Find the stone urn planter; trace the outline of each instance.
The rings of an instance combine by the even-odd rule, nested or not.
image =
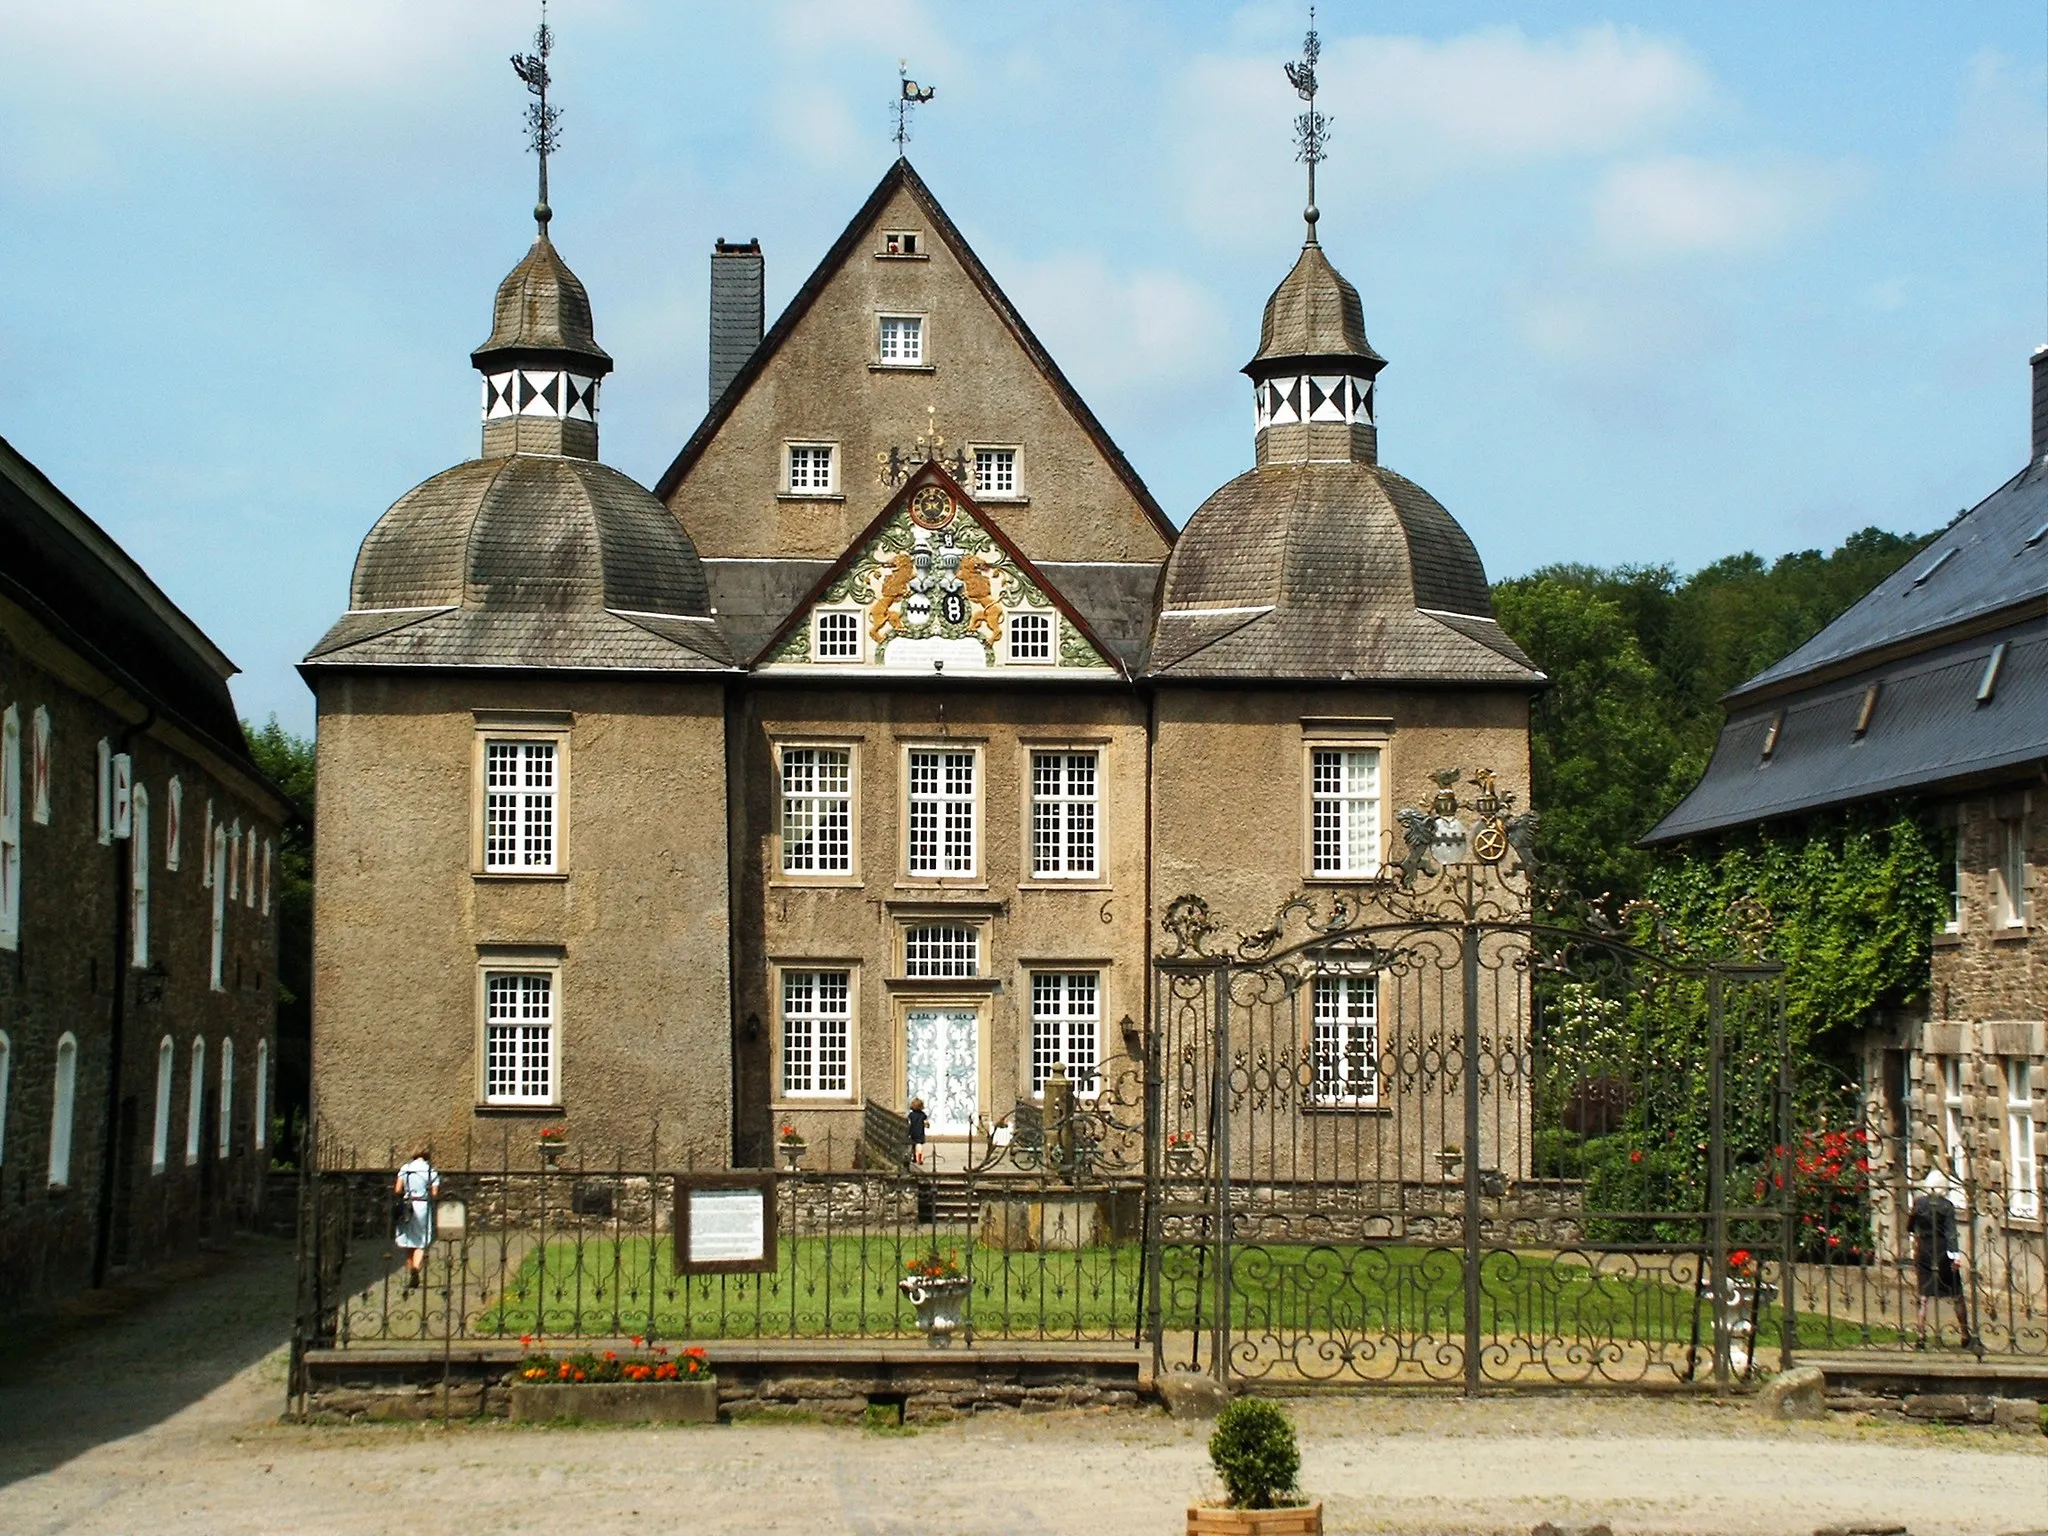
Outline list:
[[[1201,1165],[1201,1153],[1191,1141],[1169,1141],[1165,1149],[1165,1159],[1168,1172],[1176,1175],[1187,1176],[1196,1173]]]
[[[955,1334],[968,1332],[965,1315],[971,1282],[966,1276],[934,1277],[911,1275],[899,1281],[899,1289],[916,1310],[918,1328],[926,1333],[929,1345],[934,1348],[949,1347]]]
[[[778,1155],[783,1159],[786,1171],[793,1173],[798,1172],[802,1161],[807,1152],[807,1141],[799,1136],[785,1136],[777,1142]]]
[[[541,1138],[537,1143],[537,1150],[544,1168],[550,1171],[556,1170],[563,1155],[567,1150],[567,1142],[562,1139]]]
[[[1192,1506],[1187,1510],[1187,1536],[1320,1536],[1323,1531],[1322,1504],[1262,1509],[1240,1509],[1211,1506]]]

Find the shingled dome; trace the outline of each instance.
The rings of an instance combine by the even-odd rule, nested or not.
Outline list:
[[[585,372],[600,376],[610,371],[613,359],[596,342],[591,306],[586,289],[557,252],[544,230],[526,255],[502,281],[495,296],[493,334],[471,355],[475,367],[532,360],[536,354],[551,354],[565,364],[583,363]]]
[[[1306,243],[1293,269],[1270,296],[1263,315],[1260,350],[1244,371],[1255,374],[1268,361],[1340,359],[1384,364],[1366,338],[1359,291],[1331,265],[1318,243]]]

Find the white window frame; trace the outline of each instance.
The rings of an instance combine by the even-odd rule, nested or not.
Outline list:
[[[152,1175],[162,1175],[167,1171],[175,1071],[175,1046],[171,1036],[165,1035],[160,1040],[157,1065],[155,1104],[152,1137]]]
[[[5,1030],[0,1030],[0,1166],[5,1166],[6,1134],[11,1088],[12,1051],[11,1038]]]
[[[977,880],[980,872],[982,755],[979,747],[941,744],[909,746],[904,749],[904,871],[908,879],[937,882]]]
[[[224,1160],[230,1157],[232,1149],[232,1121],[234,1094],[234,1042],[232,1036],[223,1036],[219,1056],[218,1071],[217,1158]]]
[[[1998,824],[2002,840],[1994,880],[1997,925],[2003,928],[2024,928],[2028,921],[2025,822],[2021,819],[2002,819]]]
[[[96,750],[96,835],[98,843],[104,846],[112,843],[114,822],[112,755],[111,742],[105,737],[98,739]]]
[[[15,950],[19,947],[21,916],[21,868],[23,849],[21,722],[19,704],[10,704],[0,717],[0,949]]]
[[[1015,609],[1008,613],[1005,638],[1005,658],[1012,665],[1035,666],[1051,666],[1057,664],[1059,653],[1059,623],[1057,614],[1053,610]],[[1031,654],[1020,648],[1019,639],[1025,628],[1024,621],[1029,621],[1029,632],[1043,636],[1043,654]]]
[[[216,860],[214,852],[215,840],[215,825],[213,803],[210,798],[205,801],[202,835],[202,888],[211,889],[215,882]]]
[[[779,743],[776,754],[779,797],[777,865],[783,878],[843,882],[855,879],[856,819],[856,752],[850,743]],[[792,838],[792,830],[811,832],[809,838]],[[844,769],[835,786],[830,778],[834,769]]]
[[[268,1040],[258,1040],[253,1091],[253,1131],[254,1145],[259,1151],[268,1148],[269,1079],[269,1051]]]
[[[841,480],[840,472],[842,456],[837,442],[794,440],[785,443],[782,458],[782,493],[792,497],[835,497],[840,494]],[[822,483],[817,473],[816,455],[824,455]],[[799,477],[799,458],[801,454],[804,473]]]
[[[479,869],[489,875],[555,875],[563,868],[563,806],[566,799],[566,743],[558,737],[484,732],[480,740],[481,814]],[[491,781],[503,770],[500,765],[509,766],[509,782],[498,786]],[[504,838],[493,835],[497,817],[510,817],[503,825]],[[546,763],[545,783],[539,782],[538,764]]]
[[[923,259],[927,253],[917,249],[924,233],[919,230],[888,230],[883,232],[883,248],[876,254],[882,258],[899,259]]]
[[[1041,1100],[1054,1066],[1063,1067],[1079,1098],[1094,1098],[1100,1091],[1102,974],[1095,970],[1032,970],[1031,974],[1030,1095]]]
[[[265,839],[262,846],[260,914],[267,917],[270,913],[271,901],[271,884],[273,857],[273,842],[269,839]]]
[[[884,312],[877,315],[876,344],[877,365],[881,367],[922,368],[928,364],[928,316],[913,312]],[[897,349],[893,356],[890,351],[892,326],[909,326],[909,331],[896,331]],[[914,348],[904,348],[900,342],[905,335],[915,341]]]
[[[1959,934],[1963,931],[1964,889],[1962,850],[1963,843],[1961,826],[1957,826],[1948,832],[1947,861],[1948,888],[1946,894],[1948,909],[1942,931],[1951,935]]]
[[[1943,1109],[1943,1149],[1947,1160],[1949,1177],[1959,1183],[1964,1179],[1968,1153],[1966,1135],[1966,1102],[1963,1084],[1963,1055],[1955,1053],[1939,1056],[1940,1084]]]
[[[181,870],[182,821],[182,809],[183,793],[181,779],[177,776],[171,776],[167,788],[164,859],[164,867],[167,873],[177,873]]]
[[[2038,1167],[2031,1060],[2024,1056],[2005,1057],[2007,1186],[2010,1215],[2028,1220],[2040,1215]]]
[[[225,927],[227,896],[226,879],[222,867],[226,854],[226,826],[215,822],[212,835],[211,860],[213,867],[210,944],[210,989],[215,992],[224,992]]]
[[[226,900],[231,904],[240,900],[240,883],[242,864],[242,828],[238,818],[227,825],[225,841],[223,845],[223,858]],[[220,884],[223,877],[223,870],[216,870],[216,884]]]
[[[253,823],[245,834],[245,869],[242,887],[244,906],[252,911],[257,907],[257,887],[258,853],[260,839]]]
[[[1386,752],[1384,743],[1368,741],[1310,741],[1305,748],[1308,876],[1320,880],[1358,880],[1378,877],[1382,866]],[[1370,786],[1361,788],[1353,778],[1355,762],[1369,766]],[[1337,776],[1333,781],[1326,773],[1333,768]]]
[[[188,1167],[197,1165],[200,1160],[206,1073],[206,1045],[204,1035],[195,1035],[189,1050],[189,1079],[187,1097],[187,1121],[185,1148],[185,1162]]]
[[[1032,747],[1029,752],[1030,842],[1031,879],[1061,881],[1099,879],[1102,871],[1102,810],[1103,754],[1099,748]],[[1077,787],[1085,771],[1085,789]]]
[[[853,665],[865,660],[866,642],[864,615],[859,609],[838,608],[819,608],[812,616],[811,659],[815,665]],[[840,651],[827,655],[825,647],[827,620],[833,621],[831,627],[836,630],[850,629],[852,648],[850,653]]]
[[[32,821],[38,825],[48,825],[51,819],[52,745],[51,718],[47,707],[37,706],[32,716],[30,767],[30,808]]]
[[[1378,1108],[1381,1102],[1378,972],[1329,970],[1316,973],[1310,991],[1310,1028],[1309,1055],[1312,1074],[1311,1095],[1316,1106],[1332,1108]]]
[[[926,980],[959,980],[979,978],[983,973],[983,930],[981,924],[951,918],[929,917],[908,921],[902,926],[901,948],[903,977]]]
[[[481,968],[481,1036],[479,1044],[479,1102],[488,1106],[555,1107],[561,1103],[561,990],[559,966],[495,962]],[[493,1088],[493,1032],[512,1032],[512,1048],[505,1056],[512,1086]],[[531,1069],[532,1030],[543,1031],[545,1084],[540,1092],[527,1091],[524,1081]],[[544,1001],[545,1013],[538,1016],[528,1012],[537,996]],[[494,1018],[493,1009],[509,1010]]]
[[[851,967],[790,966],[780,970],[777,993],[779,1009],[777,1083],[781,1100],[850,1099],[854,1092],[854,1053],[855,979]]]
[[[53,1065],[53,1105],[49,1144],[48,1184],[53,1188],[67,1188],[70,1183],[75,1122],[78,1045],[76,1035],[67,1030],[58,1038]]]
[[[131,836],[129,840],[130,884],[130,967],[146,970],[150,963],[150,801],[146,787],[138,781],[131,790]]]
[[[1011,444],[972,444],[968,450],[973,479],[973,493],[976,501],[1011,501],[1023,499],[1024,493],[1020,473],[1021,452],[1018,446]],[[1007,456],[1008,486],[995,486],[984,483],[982,470],[985,455],[993,467],[1002,464],[1002,456]]]

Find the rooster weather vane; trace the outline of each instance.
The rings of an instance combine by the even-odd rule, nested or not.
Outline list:
[[[1308,199],[1304,214],[1310,243],[1316,243],[1315,227],[1319,218],[1315,192],[1316,167],[1326,156],[1326,147],[1331,121],[1316,109],[1315,101],[1319,85],[1317,70],[1320,54],[1320,38],[1315,26],[1315,11],[1312,5],[1301,61],[1284,63],[1285,75],[1307,108],[1295,118],[1296,158],[1308,166]]]
[[[546,0],[542,0],[540,23],[534,37],[534,53],[514,54],[510,61],[515,72],[536,99],[526,109],[526,131],[530,147],[539,160],[538,197],[534,216],[544,236],[552,215],[548,200],[548,157],[558,147],[560,110],[548,103],[547,94],[551,79],[548,64],[554,38],[546,20]]]
[[[899,59],[899,93],[892,105],[896,124],[893,136],[900,159],[911,136],[910,127],[911,111],[917,106],[929,103],[935,95],[935,87],[923,87],[907,76],[907,60]]]

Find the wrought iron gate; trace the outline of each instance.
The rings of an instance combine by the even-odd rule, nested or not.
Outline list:
[[[1725,1384],[1747,1377],[1760,1350],[1788,1361],[1797,1330],[1784,1264],[1793,1249],[1787,1125],[1791,1092],[1779,966],[1698,962],[1665,952],[1644,912],[1619,925],[1588,908],[1535,907],[1525,874],[1481,862],[1432,869],[1428,879],[1287,902],[1267,928],[1227,943],[1199,897],[1173,902],[1155,972],[1146,1328],[1158,1363],[1277,1383],[1430,1383],[1481,1387],[1650,1382]]]

